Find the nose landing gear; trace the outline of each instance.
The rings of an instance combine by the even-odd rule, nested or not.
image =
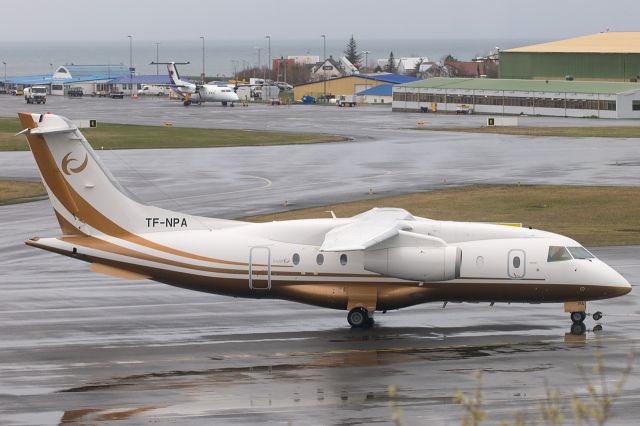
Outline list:
[[[586,331],[586,327],[584,321],[588,315],[584,312],[580,311],[571,312],[570,317],[572,321],[571,330],[571,335],[583,335]],[[590,315],[595,321],[599,321],[603,316],[602,312],[598,311]],[[598,324],[594,326],[593,331],[602,331],[602,325]]]

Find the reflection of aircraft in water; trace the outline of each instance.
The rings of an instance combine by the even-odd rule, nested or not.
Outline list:
[[[240,100],[236,92],[236,88],[228,85],[204,84],[197,84],[181,79],[176,66],[176,62],[169,62],[167,63],[161,63],[167,65],[169,76],[172,83],[171,87],[182,99],[185,106],[195,103],[214,102],[221,102],[223,106],[233,105]],[[154,65],[159,63],[152,62]],[[189,64],[187,62],[181,64]]]
[[[21,122],[62,230],[62,236],[55,238],[34,238],[27,241],[29,245],[90,262],[92,270],[126,278],[150,279],[188,289],[239,297],[283,299],[348,311],[347,321],[356,328],[373,324],[373,313],[429,302],[516,302],[529,303],[564,302],[574,322],[581,325],[585,318],[586,301],[622,296],[632,289],[623,277],[572,239],[544,231],[494,224],[436,221],[413,216],[405,210],[394,208],[377,208],[352,217],[254,223],[192,216],[142,204],[130,198],[101,163],[79,130],[67,119],[56,115],[19,113]]]

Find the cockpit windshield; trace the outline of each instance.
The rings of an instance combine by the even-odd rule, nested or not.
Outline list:
[[[574,259],[591,259],[596,257],[586,249],[580,246],[574,247],[550,246],[549,249],[547,262],[551,262],[562,261]]]
[[[571,254],[575,259],[589,259],[594,258],[596,257],[592,254],[586,249],[583,247],[579,246],[577,247],[567,247],[567,248]]]
[[[566,247],[560,246],[550,246],[549,248],[547,261],[552,262],[569,260],[573,259]]]

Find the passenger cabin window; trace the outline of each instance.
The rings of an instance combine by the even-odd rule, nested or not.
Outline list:
[[[344,266],[347,264],[348,259],[346,254],[342,254],[340,257],[340,264]]]
[[[298,253],[294,253],[292,257],[292,261],[294,265],[298,265],[300,261],[300,255]]]
[[[322,265],[324,261],[324,258],[323,254],[318,254],[316,260],[318,265]]]
[[[552,262],[569,260],[573,259],[566,247],[560,246],[550,246],[549,248],[547,261]]]
[[[587,259],[594,258],[596,257],[592,254],[586,249],[583,247],[580,246],[576,247],[567,247],[568,250],[575,259]]]

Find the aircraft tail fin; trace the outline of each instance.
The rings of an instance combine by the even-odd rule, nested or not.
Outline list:
[[[70,235],[102,233],[114,236],[119,236],[134,233],[162,231],[172,228],[199,228],[197,221],[187,219],[193,216],[177,213],[140,203],[115,181],[115,179],[103,165],[85,138],[72,121],[60,116],[49,114],[18,113],[20,120],[40,172],[43,183],[47,191],[63,234]]]

